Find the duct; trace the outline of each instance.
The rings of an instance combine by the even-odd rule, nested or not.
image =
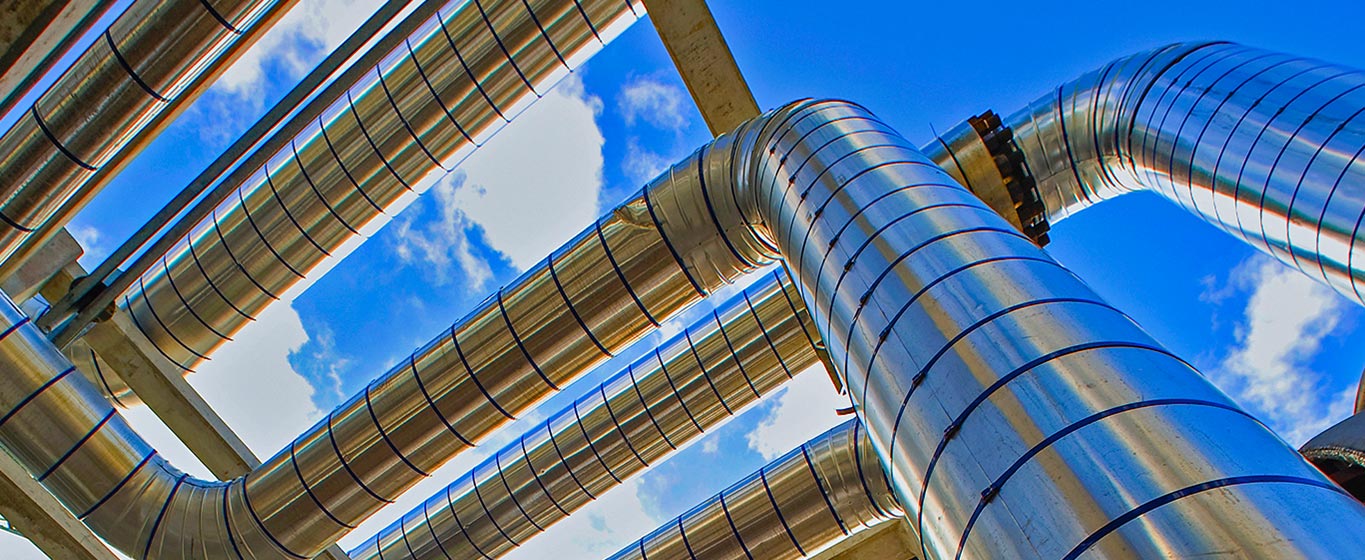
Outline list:
[[[717,310],[631,364],[449,485],[349,554],[352,559],[401,558],[498,558],[618,485],[725,422],[785,383],[792,375],[818,363],[811,334],[815,331],[785,273],[778,269],[720,306]]]
[[[1354,69],[1228,43],[1177,44],[1123,58],[1065,84],[1003,120],[1000,131],[1020,153],[1037,191],[1023,196],[1040,199],[1048,220],[1056,221],[1090,205],[1126,192],[1151,191],[1360,303],[1365,303],[1365,235],[1362,231],[1365,203],[1359,186],[1365,179],[1365,73]],[[966,167],[982,166],[979,156],[949,147],[961,145],[972,127],[960,127],[945,137],[942,149]]]
[[[210,84],[216,76],[294,4],[293,0],[161,0],[133,3],[103,33],[0,139],[0,175],[7,178],[0,190],[0,260],[9,256],[28,235],[40,228],[64,202],[78,193],[96,191]]]
[[[378,225],[405,198],[423,190],[496,132],[501,126],[633,21],[640,7],[620,0],[453,0],[387,56],[364,79],[347,90],[267,162],[244,178],[236,190],[123,295],[122,306],[131,313],[141,331],[169,360],[190,371],[351,238]]]
[[[876,524],[900,518],[904,514],[889,485],[878,458],[858,420],[849,420],[795,449],[610,557],[614,560],[729,560],[739,558],[777,560],[806,558],[847,537]]]

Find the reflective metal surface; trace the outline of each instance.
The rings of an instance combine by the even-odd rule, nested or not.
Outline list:
[[[349,554],[353,559],[400,558],[498,558],[667,456],[773,392],[795,374],[818,362],[811,337],[814,329],[785,273],[778,270],[725,303],[716,311],[624,369],[512,443]]]
[[[1301,453],[1316,466],[1358,499],[1365,500],[1365,414],[1358,413],[1327,429],[1307,442],[1301,449]]]
[[[777,560],[806,558],[852,534],[884,521],[904,515],[889,485],[880,462],[858,420],[849,420],[790,452],[610,557],[614,560],[730,560],[739,558]]]
[[[121,304],[135,316],[142,331],[170,360],[190,370],[348,240],[375,227],[388,210],[405,197],[421,192],[546,90],[631,23],[643,9],[623,0],[452,0],[368,74],[243,183],[219,207],[123,296]]]
[[[1256,420],[1244,413],[1189,365],[1165,351],[1127,317],[1103,302],[1085,285],[864,109],[844,102],[808,102],[785,107],[737,132],[743,166],[757,177],[737,173],[740,204],[781,249],[889,473],[897,494],[922,537],[926,558],[1192,557],[1216,553],[1234,557],[1325,558],[1351,548],[1365,522],[1365,508],[1332,484]]]
[[[1036,180],[1053,222],[1089,205],[1128,191],[1150,190],[1358,302],[1365,303],[1365,158],[1365,73],[1328,63],[1226,43],[1177,44],[1118,60],[1066,84],[1005,119]]]
[[[134,2],[69,68],[0,139],[0,176],[7,178],[0,187],[0,260],[7,256],[68,199],[79,192],[99,189],[146,143],[170,123],[172,116],[205,90],[215,76],[241,53],[293,4],[295,0],[154,0]]]

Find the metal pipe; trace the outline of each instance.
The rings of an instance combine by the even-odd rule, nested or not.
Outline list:
[[[1365,304],[1365,196],[1357,186],[1365,183],[1365,72],[1328,63],[1226,43],[1175,44],[1121,59],[1071,81],[1003,120],[997,130],[1021,156],[1035,189],[1027,198],[1039,198],[1047,219],[1055,222],[1092,204],[1128,192],[1150,190],[1357,302]],[[947,148],[966,167],[982,164],[981,156]],[[971,127],[959,127],[943,141],[943,147],[959,145],[959,138],[972,135]]]
[[[349,554],[355,560],[386,558],[498,558],[605,493],[728,420],[783,385],[792,376],[818,363],[813,340],[814,328],[785,272],[778,269],[720,306],[717,310],[617,373],[431,497]]]
[[[806,558],[866,528],[904,515],[865,431],[857,420],[849,420],[802,445],[613,555],[610,560],[728,560],[740,558],[778,560]]]
[[[69,299],[53,301],[53,317],[66,317],[71,306],[68,302],[87,301],[88,308],[105,309],[119,292],[122,275],[141,276],[151,265],[136,263],[126,268],[119,267],[193,202],[249,150],[277,126],[295,124],[294,120],[284,123],[285,119],[358,51],[408,6],[410,0],[387,0],[375,12],[203,171],[116,249],[90,274],[72,286]],[[419,3],[400,24],[388,33],[321,93],[320,97],[335,99],[326,92],[354,82],[358,72],[367,71],[377,60],[370,60],[392,47],[382,45],[405,38],[420,22],[433,15],[440,3],[434,1]],[[220,193],[215,189],[166,230],[166,240],[159,239],[146,250],[153,257],[164,254],[171,245],[232,191]],[[0,263],[0,278],[8,278],[58,234],[59,228],[52,227],[25,238],[9,258]],[[94,194],[89,192],[70,198],[49,218],[55,223],[66,223],[79,212]],[[305,122],[316,117],[326,104],[310,103],[297,113]],[[113,291],[108,300],[102,300],[102,294],[90,295],[93,289]],[[247,159],[242,164],[247,167],[258,167],[260,163]],[[298,131],[277,133],[272,142],[280,135],[292,135]],[[263,154],[259,151],[252,156],[264,157],[273,149]],[[82,324],[72,328],[79,331],[86,325]],[[117,271],[117,278],[108,280]]]
[[[402,199],[422,190],[483,142],[513,116],[636,18],[633,5],[617,0],[482,0],[476,3],[457,0],[421,27],[289,142],[262,167],[251,171],[237,190],[122,296],[121,305],[133,315],[143,333],[172,361],[189,371],[345,242],[358,234]]]
[[[1330,556],[1348,546],[1365,517],[1365,510],[1185,363],[1168,352],[929,160],[862,108],[839,102],[808,102],[785,107],[737,131],[736,185],[750,185],[730,199],[765,230],[787,261],[909,515],[914,519],[928,558],[1112,555],[1188,557],[1211,553],[1282,558]]]
[[[7,179],[0,187],[0,261],[9,256],[27,236],[49,225],[48,218],[65,201],[80,192],[97,190],[211,84],[214,78],[292,6],[295,0],[164,0],[133,3],[69,68],[0,139],[0,175]]]
[[[718,243],[714,223],[703,218],[696,156],[660,177],[635,198],[618,207],[508,287],[501,289],[467,317],[393,368],[247,476],[223,483],[191,479],[167,464],[127,426],[90,381],[71,372],[70,364],[11,303],[0,307],[0,328],[8,332],[0,344],[0,442],[95,532],[118,549],[137,557],[310,557],[449,459],[720,286],[770,261],[751,251],[746,262],[710,258],[698,251]],[[692,199],[656,194],[694,192]],[[683,268],[701,262],[707,269]]]
[[[0,86],[0,115],[7,115],[81,38],[116,3],[111,0],[46,0],[48,1],[6,2],[7,18],[12,26],[0,38]]]

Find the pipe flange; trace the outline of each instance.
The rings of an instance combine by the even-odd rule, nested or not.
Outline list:
[[[982,114],[969,118],[968,122],[978,135],[990,154],[1013,204],[1023,233],[1041,247],[1048,243],[1050,226],[1047,220],[1045,205],[1037,188],[1037,184],[1027,167],[1024,154],[1014,142],[1012,129],[1004,126],[998,115],[989,110]]]

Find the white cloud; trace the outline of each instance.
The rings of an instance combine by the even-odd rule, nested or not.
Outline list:
[[[846,419],[837,415],[835,410],[849,406],[848,397],[837,394],[822,365],[818,363],[799,373],[775,396],[769,413],[747,437],[749,448],[758,453],[766,460],[771,461],[837,425]]]
[[[1229,287],[1250,294],[1236,333],[1237,344],[1229,350],[1211,376],[1219,386],[1257,414],[1293,445],[1298,445],[1351,413],[1354,396],[1353,389],[1332,388],[1330,379],[1310,367],[1323,341],[1340,322],[1344,309],[1343,302],[1334,292],[1270,258],[1258,255],[1239,265],[1230,275]],[[1225,301],[1230,299],[1225,290],[1215,290],[1209,301]]]
[[[326,54],[334,49],[376,10],[383,0],[309,0],[299,2],[233,64],[227,68],[215,84],[220,90],[247,98],[260,91],[265,79],[265,68],[267,61],[282,62],[294,76],[302,75]]]
[[[681,88],[655,77],[634,77],[624,85],[618,98],[618,105],[627,124],[633,125],[638,121],[644,121],[659,129],[677,131],[688,125],[689,118],[685,112],[690,102]]]
[[[74,222],[66,226],[67,230],[83,249],[83,253],[78,261],[87,269],[92,269],[97,266],[109,252],[109,248],[105,246],[103,235],[99,229],[91,225]]]
[[[671,158],[643,147],[637,138],[632,137],[627,140],[626,153],[622,163],[622,169],[629,178],[636,183],[642,184],[656,177],[670,167],[677,158]]]
[[[603,157],[601,151],[604,140],[595,120],[602,102],[585,93],[578,78],[570,76],[465,161],[460,172],[446,177],[433,188],[440,219],[421,225],[407,215],[399,219],[395,231],[398,255],[406,262],[424,262],[436,269],[439,281],[454,262],[461,268],[471,289],[479,289],[493,274],[473,248],[469,235],[480,230],[488,245],[506,257],[517,270],[526,270],[599,217],[598,198],[602,184]]]

